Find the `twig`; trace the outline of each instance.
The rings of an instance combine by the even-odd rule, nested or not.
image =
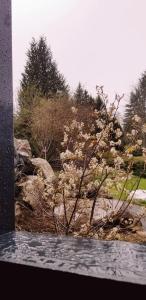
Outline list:
[[[62,193],[63,199],[64,213],[65,219],[66,227],[68,227],[68,222],[67,213],[65,200],[64,189],[63,189]]]

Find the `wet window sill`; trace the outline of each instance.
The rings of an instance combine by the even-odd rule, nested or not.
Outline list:
[[[23,232],[11,232],[11,233],[0,235],[0,261],[13,263],[21,265],[30,266],[58,271],[60,271],[103,279],[110,279],[123,282],[128,282],[136,284],[146,285],[146,245],[134,244],[126,242],[116,241],[97,241],[89,239],[85,239],[68,237],[62,237],[46,234],[35,234]]]

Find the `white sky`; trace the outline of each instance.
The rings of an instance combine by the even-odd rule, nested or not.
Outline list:
[[[46,36],[48,44],[52,48],[53,56],[57,63],[60,71],[63,73],[72,90],[75,89],[79,81],[94,95],[96,84],[104,85],[106,92],[113,98],[115,93],[126,94],[120,109],[123,113],[123,108],[129,93],[132,88],[137,82],[142,73],[146,68],[146,0],[12,0],[13,14],[13,63],[14,96],[19,86],[19,82],[21,78],[21,73],[23,72],[26,59],[26,52],[33,37],[38,38],[42,35]]]

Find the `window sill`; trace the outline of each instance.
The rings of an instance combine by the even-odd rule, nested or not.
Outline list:
[[[4,234],[0,236],[0,261],[5,262],[51,270],[55,271],[59,271],[102,279],[114,280],[122,282],[126,282],[143,285],[146,285],[146,245],[117,241],[98,241],[91,239],[85,239],[52,235],[48,234],[41,234],[22,232],[9,232],[11,233]]]

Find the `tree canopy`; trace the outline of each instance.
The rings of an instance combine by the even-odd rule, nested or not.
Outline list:
[[[27,53],[27,61],[25,66],[24,73],[22,73],[21,88],[22,92],[26,89],[31,86],[35,86],[40,92],[43,96],[47,97],[53,95],[59,91],[63,92],[67,92],[68,91],[68,87],[65,80],[64,76],[59,72],[57,65],[53,58],[51,50],[47,45],[46,40],[44,37],[40,37],[39,41],[36,41],[33,37],[31,44],[30,43],[30,48]]]
[[[138,115],[141,118],[142,124],[146,123],[146,72],[144,72],[139,80],[137,87],[134,88],[130,95],[129,103],[127,103],[125,111],[124,120],[124,129],[125,133],[130,131],[132,128],[132,122],[133,124],[132,117],[133,119],[134,115]]]
[[[78,105],[87,105],[91,104],[90,105],[94,103],[94,98],[90,95],[89,94],[87,90],[83,88],[83,87],[80,82],[79,83],[74,94],[74,100],[77,106]]]

